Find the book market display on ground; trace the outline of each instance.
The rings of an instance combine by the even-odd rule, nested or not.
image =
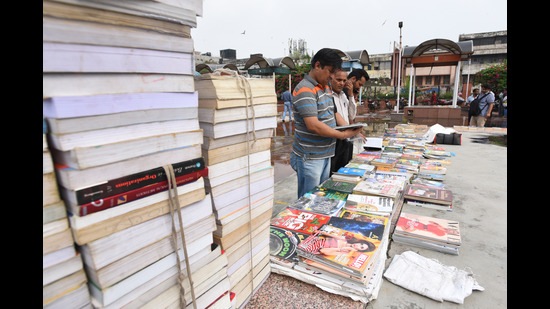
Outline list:
[[[424,140],[421,131],[414,125],[399,125],[392,129],[386,129],[384,136],[380,137],[380,149],[366,146],[352,157],[350,162],[313,190],[291,203],[271,219],[270,258],[273,272],[289,276],[314,285],[328,292],[349,297],[365,304],[376,298],[382,281],[389,242],[393,240],[399,243],[457,256],[461,242],[459,221],[414,214],[422,207],[430,207],[448,212],[452,210],[453,195],[451,189],[446,187],[443,181],[447,166],[452,163],[452,153]],[[435,154],[442,156],[434,159]]]

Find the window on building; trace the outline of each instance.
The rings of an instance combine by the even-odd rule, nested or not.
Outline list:
[[[444,75],[443,78],[443,84],[445,85],[449,85],[450,83],[450,75]]]
[[[434,76],[434,84],[432,84],[436,86],[442,84],[440,83],[441,79],[441,76]]]
[[[416,76],[415,80],[417,81],[415,82],[417,86],[424,86],[423,80],[423,76]]]
[[[432,80],[432,76],[426,76],[425,81],[426,79],[426,85],[433,85]]]

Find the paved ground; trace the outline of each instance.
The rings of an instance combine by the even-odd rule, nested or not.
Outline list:
[[[359,302],[354,302],[336,295],[323,298],[322,305],[311,305],[317,303],[312,301],[327,293],[319,289],[282,275],[272,274],[250,300],[246,308],[390,308],[394,309],[441,308],[507,308],[507,148],[488,143],[488,135],[505,135],[507,130],[495,130],[488,128],[473,131],[454,127],[462,133],[462,145],[443,145],[446,149],[455,153],[448,171],[445,182],[454,193],[454,212],[446,212],[420,208],[408,210],[437,217],[457,220],[461,223],[462,245],[458,256],[450,255],[429,250],[416,248],[392,242],[388,251],[387,267],[391,262],[392,257],[405,251],[411,250],[425,257],[439,260],[442,264],[471,271],[478,282],[485,290],[472,292],[461,305],[449,302],[440,303],[393,284],[384,279],[377,299],[364,306]],[[277,213],[290,202],[296,200],[296,176],[284,158],[288,153],[291,138],[278,133],[272,148],[274,158],[276,187],[273,214]]]

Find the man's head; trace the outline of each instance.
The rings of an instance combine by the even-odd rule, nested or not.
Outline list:
[[[478,88],[474,88],[472,91],[473,95],[476,96],[479,94],[479,89]]]
[[[331,79],[330,82],[332,90],[337,93],[340,93],[343,89],[347,80],[347,72],[341,69],[337,69],[336,72],[331,75]]]
[[[339,69],[341,69],[342,61],[341,57],[335,49],[329,48],[322,48],[314,55],[311,61],[311,69],[309,73],[310,76],[319,83],[324,86],[328,85],[329,80],[332,73]]]
[[[486,93],[490,91],[491,91],[491,86],[488,84],[482,84],[481,87],[481,92]]]
[[[353,85],[353,89],[354,93],[357,93],[360,89],[370,78],[367,72],[363,69],[353,69],[347,76],[348,80],[352,81]]]

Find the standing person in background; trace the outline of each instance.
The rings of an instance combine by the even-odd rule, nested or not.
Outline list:
[[[333,99],[336,110],[342,117],[342,122],[339,122],[337,117],[337,124],[338,126],[353,124],[356,113],[356,106],[354,98],[354,81],[347,78],[348,74],[344,71],[340,69],[335,72],[331,77],[330,81],[330,85],[333,92]],[[331,175],[337,171],[341,167],[345,166],[352,159],[353,153],[353,143],[347,139],[336,139],[335,154],[331,159]],[[353,118],[351,115],[353,112]]]
[[[357,113],[357,105],[359,94],[361,88],[370,78],[367,72],[363,69],[353,69],[347,76],[348,83],[344,86],[346,87],[345,93],[350,103],[348,110],[349,120],[349,124],[354,123]]]
[[[294,140],[290,157],[290,166],[297,172],[298,199],[330,177],[330,159],[334,156],[336,139],[344,139],[352,137],[359,133],[361,128],[341,131],[334,129],[336,125],[336,117],[342,117],[338,114],[335,114],[332,93],[328,84],[330,77],[336,70],[341,69],[342,60],[337,51],[330,48],[321,48],[313,57],[311,61],[311,69],[298,84],[293,91],[293,102],[295,126]]]
[[[289,88],[289,90],[284,91],[281,95],[281,99],[284,103],[284,110],[282,116],[282,122],[285,122],[286,114],[288,111],[289,115],[289,121],[293,121],[292,102],[292,95]]]
[[[471,95],[467,97],[465,106],[469,107],[471,102],[479,95],[479,89],[477,88],[473,88],[472,93]],[[470,124],[470,120],[472,116],[470,110],[468,110],[468,127]]]
[[[432,91],[432,92],[430,100],[430,104],[433,105],[437,105],[437,95],[435,91]]]
[[[493,92],[491,91],[491,87],[487,84],[482,84],[481,89],[481,93],[479,94],[480,98],[480,102],[481,114],[477,116],[472,116],[470,122],[472,126],[480,127],[484,127],[487,119],[491,117],[492,110],[494,105],[495,96]]]

